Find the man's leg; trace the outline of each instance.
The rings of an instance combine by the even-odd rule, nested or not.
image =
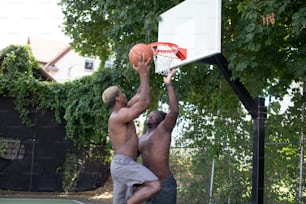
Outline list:
[[[126,202],[126,192],[127,188],[126,185],[121,184],[118,182],[114,180],[113,197],[113,204],[121,204]]]
[[[145,203],[147,204],[176,204],[177,186],[177,184],[175,178],[172,176],[168,178],[168,179],[161,182],[162,187],[161,191],[160,191],[152,197]]]
[[[161,185],[159,181],[150,181],[143,183],[128,201],[127,204],[138,204],[145,201],[151,197],[155,194],[160,191],[161,187]]]

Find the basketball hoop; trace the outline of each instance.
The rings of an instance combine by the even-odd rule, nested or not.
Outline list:
[[[166,42],[154,42],[149,44],[153,51],[154,56],[155,72],[159,74],[166,75],[169,71],[171,67],[171,64],[173,60],[182,60],[186,59],[187,50],[183,48],[179,48],[178,45],[172,43]]]

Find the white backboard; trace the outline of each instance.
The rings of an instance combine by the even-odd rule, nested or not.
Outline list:
[[[182,66],[216,54],[221,53],[221,0],[186,0],[165,12],[160,15],[161,19],[159,23],[158,38],[158,42],[170,42],[176,44],[182,48],[187,48],[187,58],[183,60],[176,59],[172,61],[170,68]]]

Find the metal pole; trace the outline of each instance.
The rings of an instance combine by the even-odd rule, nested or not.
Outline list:
[[[228,63],[224,56],[221,53],[201,60],[201,62],[211,64],[216,64],[224,77],[232,88],[244,106],[248,111],[252,117],[254,121],[253,156],[252,182],[252,197],[251,199],[253,204],[263,204],[264,179],[264,136],[265,130],[264,122],[266,118],[266,108],[264,105],[264,98],[259,98],[257,101],[253,99],[248,91],[242,83],[238,79],[232,80],[232,74],[228,67]]]
[[[211,176],[210,185],[209,200],[209,204],[210,204],[214,203],[212,202],[213,200],[213,195],[212,197],[213,193],[213,189],[214,175],[214,161],[215,161],[213,158],[212,163]]]
[[[34,165],[35,149],[35,138],[33,138],[32,141],[32,154],[31,163],[30,176],[29,189],[30,193],[32,191],[33,175]]]
[[[264,125],[266,117],[266,107],[264,106],[265,100],[264,98],[258,98],[257,101],[257,116],[254,120],[254,127],[253,148],[253,164],[252,185],[252,203],[255,204],[263,204],[264,186],[264,143],[265,125]]]
[[[305,139],[303,125],[301,129],[300,147],[300,161],[299,178],[299,203],[302,204],[303,200],[303,175],[304,157],[304,143]],[[303,102],[302,107],[302,111],[301,116],[302,124],[304,124],[305,117],[304,114],[305,106],[305,102]],[[303,91],[303,95],[306,91],[306,83],[304,83]]]
[[[33,111],[35,115],[34,116],[34,130],[32,140],[32,152],[31,165],[30,174],[29,189],[30,193],[32,191],[33,181],[33,174],[34,168],[35,152],[35,148],[37,133],[37,126],[36,128],[37,120],[37,109]]]

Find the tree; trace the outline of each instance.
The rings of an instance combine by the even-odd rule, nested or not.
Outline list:
[[[293,81],[301,84],[305,83],[306,77],[305,59],[306,45],[306,6],[301,0],[267,1],[222,1],[222,52],[229,62],[229,68],[233,75],[233,79],[239,79],[254,97],[259,96],[269,98],[266,143],[276,143],[277,151],[269,150],[270,146],[266,146],[266,161],[274,165],[266,166],[266,179],[265,188],[265,200],[272,204],[290,196],[290,202],[294,202],[297,188],[293,185],[297,179],[298,137],[304,125],[299,119],[304,110],[301,107],[306,98],[301,91],[292,92],[293,106],[284,113],[280,112],[279,101],[290,92]],[[245,192],[237,201],[247,200],[249,196],[251,171],[250,163],[251,157],[250,144],[253,133],[250,119],[241,104],[216,67],[208,65],[194,63],[180,69],[174,82],[178,90],[178,96],[182,107],[181,120],[185,121],[185,127],[180,141],[199,150],[197,158],[216,158],[216,167],[221,167],[225,157],[232,160],[225,171],[236,173],[230,177],[246,178],[235,184],[241,191],[235,191],[229,183],[223,183],[230,178],[221,171],[216,170],[217,178],[215,186],[219,186],[215,195],[220,199],[235,199],[235,192]],[[178,4],[179,0],[164,1],[160,0],[149,1],[91,0],[83,1],[62,0],[61,4],[65,15],[64,28],[65,33],[73,39],[72,46],[83,54],[100,56],[103,61],[112,54],[116,60],[112,70],[119,70],[124,76],[124,87],[136,87],[137,79],[132,71],[127,58],[127,54],[132,45],[138,42],[153,42],[157,40],[157,33],[159,14]],[[166,98],[160,84],[160,76],[152,75],[152,89],[154,102],[151,109],[155,109]],[[283,161],[280,157],[286,160],[286,166],[290,166],[290,172],[286,171]],[[278,143],[287,144],[281,147]],[[227,192],[225,198],[222,192]],[[286,192],[281,191],[285,188]]]

